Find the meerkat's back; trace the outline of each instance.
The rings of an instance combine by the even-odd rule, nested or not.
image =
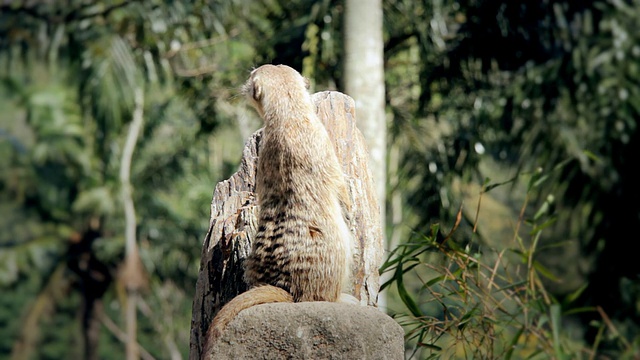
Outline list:
[[[254,70],[245,88],[248,97],[265,121],[264,132],[259,151],[256,191],[260,208],[257,236],[247,263],[246,278],[251,285],[267,284],[280,287],[290,292],[295,301],[337,301],[348,275],[351,244],[351,234],[345,220],[346,212],[350,202],[343,173],[327,132],[315,113],[315,108],[307,89],[307,82],[298,72],[287,66],[266,65]]]

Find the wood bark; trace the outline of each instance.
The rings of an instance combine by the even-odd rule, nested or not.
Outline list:
[[[216,185],[211,205],[211,215],[209,229],[204,238],[200,269],[193,305],[190,341],[190,359],[199,359],[205,334],[212,319],[222,306],[234,297],[249,288],[243,278],[245,260],[251,249],[251,242],[256,233],[258,208],[254,191],[259,147],[262,131],[258,130],[246,143],[239,170],[228,179]],[[340,92],[327,92],[313,94],[318,114],[328,131],[348,182],[352,202],[351,225],[356,241],[356,258],[353,265],[350,293],[364,305],[376,306],[379,288],[379,276],[378,271],[383,255],[382,233],[380,221],[380,213],[372,177],[368,165],[368,155],[363,137],[356,125],[354,100]]]

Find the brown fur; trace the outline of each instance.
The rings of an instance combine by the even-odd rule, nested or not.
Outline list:
[[[248,292],[241,294],[225,305],[214,319],[207,335],[204,355],[209,356],[209,348],[219,337],[226,326],[240,311],[258,304],[276,302],[327,301],[336,302],[348,280],[351,256],[352,236],[345,219],[350,202],[345,179],[328,133],[316,115],[315,108],[307,89],[308,83],[296,70],[284,65],[264,65],[253,71],[243,90],[249,101],[263,119],[265,124],[259,151],[258,167],[256,177],[256,192],[260,208],[257,233],[247,263],[245,278],[252,288]]]

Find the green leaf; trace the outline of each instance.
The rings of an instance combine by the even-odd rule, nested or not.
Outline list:
[[[571,303],[580,297],[584,291],[588,288],[588,284],[584,284],[584,285],[567,295],[566,300],[569,303]]]
[[[523,334],[525,330],[525,326],[521,326],[518,330],[514,335],[509,343],[508,349],[509,349],[505,355],[505,360],[509,360],[512,358],[513,354],[514,351],[522,334]]]
[[[443,281],[446,281],[447,279],[446,275],[441,275],[430,280],[424,285],[427,286],[432,286]]]
[[[540,168],[532,177],[530,180],[528,187],[528,191],[530,191],[534,188],[538,187],[548,179],[550,177],[546,174],[542,174],[542,170]]]
[[[5,250],[0,250],[0,286],[2,286],[10,284],[17,280],[19,272],[17,257],[12,252]]]
[[[109,215],[114,213],[116,205],[114,202],[114,197],[110,188],[106,186],[101,186],[86,190],[81,192],[72,205],[72,209],[77,212],[94,214],[95,215]]]
[[[395,281],[396,279],[397,290],[400,298],[410,312],[414,317],[419,318],[423,317],[422,312],[413,298],[407,291],[404,285],[403,278],[403,265],[401,261],[397,266],[394,276]]]
[[[537,225],[528,233],[531,235],[532,235],[536,234],[555,223],[558,218],[557,216],[554,216],[543,223],[539,225]]]
[[[517,175],[512,178],[503,182],[487,185],[486,184],[489,179],[487,177],[485,180],[485,185],[483,192],[487,193],[495,188],[508,184],[515,182],[518,178],[518,176]]]
[[[554,351],[556,355],[557,359],[561,360],[567,358],[561,348],[560,332],[561,332],[560,325],[561,327],[561,307],[557,304],[552,304],[550,308],[550,315],[551,323],[553,338],[553,343]]]
[[[534,260],[533,265],[534,269],[541,275],[550,280],[558,282],[560,279],[556,277],[553,273],[539,262]]]

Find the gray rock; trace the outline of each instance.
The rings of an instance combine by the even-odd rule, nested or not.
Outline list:
[[[390,317],[374,307],[340,303],[318,302],[282,303],[258,305],[243,311],[231,322],[218,342],[213,346],[211,359],[287,359],[291,360],[354,359],[371,360],[376,359],[397,360],[404,359],[404,332],[400,325]]]

